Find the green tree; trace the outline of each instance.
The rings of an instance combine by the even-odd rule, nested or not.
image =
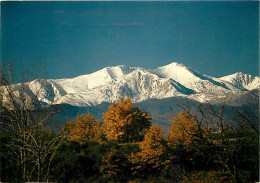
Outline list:
[[[104,180],[105,179],[111,179],[115,180],[119,182],[128,182],[128,180],[132,178],[132,168],[131,163],[128,158],[131,154],[135,154],[140,151],[138,144],[132,143],[124,143],[126,144],[118,145],[118,144],[110,149],[110,150],[102,159],[102,164],[100,167],[100,171],[103,175]]]

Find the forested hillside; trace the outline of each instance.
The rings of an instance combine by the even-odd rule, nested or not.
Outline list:
[[[259,160],[258,152],[259,138],[259,128],[255,124],[258,118],[248,111],[237,111],[236,118],[229,121],[224,120],[225,104],[221,104],[217,111],[211,106],[198,106],[196,116],[187,108],[173,117],[169,131],[169,135],[165,135],[161,127],[156,124],[151,124],[151,118],[150,114],[134,106],[130,98],[126,99],[121,98],[119,103],[111,103],[103,116],[103,122],[96,119],[90,113],[77,116],[75,120],[65,124],[60,132],[53,132],[45,130],[39,126],[35,128],[23,125],[22,132],[7,125],[13,115],[13,111],[2,107],[1,118],[4,122],[1,126],[1,152],[0,156],[1,164],[1,181],[15,182],[32,181],[77,182],[253,182],[258,181],[259,168],[258,164]],[[19,152],[23,153],[23,156],[19,156]]]

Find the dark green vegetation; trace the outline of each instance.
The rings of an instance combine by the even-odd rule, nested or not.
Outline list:
[[[45,130],[36,130],[27,137],[35,141],[35,143],[23,142],[17,136],[19,132],[11,130],[3,132],[6,127],[1,126],[1,136],[0,171],[1,181],[13,182],[36,181],[73,182],[193,182],[254,182],[258,180],[259,168],[259,158],[258,154],[259,150],[259,129],[249,125],[252,119],[244,113],[240,113],[235,120],[236,127],[225,124],[221,117],[223,111],[219,110],[216,114],[213,110],[198,108],[204,117],[198,118],[187,111],[179,114],[173,120],[169,136],[165,137],[161,129],[158,125],[151,125],[150,129],[146,130],[144,138],[138,138],[137,142],[132,142],[121,143],[120,140],[109,140],[109,136],[106,136],[108,131],[106,127],[100,128],[97,134],[101,134],[104,138],[96,138],[92,133],[95,124],[101,124],[87,118],[78,118],[78,121],[71,121],[61,132],[57,133],[49,132]],[[18,155],[19,149],[23,149],[26,155],[24,159]],[[83,138],[91,133],[93,138]],[[210,117],[215,114],[218,120]],[[3,109],[1,117],[6,116]],[[29,133],[33,129],[29,129],[25,134]],[[77,130],[77,136],[75,136],[75,130]],[[124,125],[121,130],[124,132]],[[125,111],[121,113],[125,116]],[[118,119],[123,120],[122,116]]]
[[[212,148],[212,144],[206,144],[202,141],[194,141],[188,148],[181,145],[173,149],[165,144],[165,150],[162,155],[158,158],[158,165],[151,164],[146,160],[137,163],[133,161],[128,157],[141,151],[139,144],[119,144],[115,142],[75,142],[64,141],[58,150],[52,162],[48,176],[49,181],[66,182],[132,182],[167,182],[191,182],[191,180],[198,182],[253,182],[258,180],[258,137],[252,130],[243,130],[239,132],[234,132],[240,140],[235,140],[226,144],[221,144]],[[1,164],[1,181],[14,182],[23,182],[21,168],[22,164],[14,158],[15,154],[9,149],[9,142],[12,140],[8,134],[1,134],[1,152],[0,156]],[[42,169],[40,181],[46,181],[45,177],[47,169]],[[30,180],[37,180],[38,172],[33,171]],[[32,168],[33,164],[27,163],[28,169]]]

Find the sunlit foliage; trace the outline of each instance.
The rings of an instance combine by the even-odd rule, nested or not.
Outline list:
[[[66,126],[66,130],[69,132],[68,136],[70,141],[76,141],[80,142],[85,141],[93,141],[100,142],[103,140],[104,136],[104,130],[102,122],[100,122],[93,117],[93,115],[89,114],[85,114],[87,115],[79,115],[77,116],[75,121],[71,121],[67,127]]]
[[[125,99],[121,98],[118,104],[113,103],[109,106],[109,110],[105,113],[103,114],[105,129],[106,127],[106,136],[108,140],[115,140],[121,142],[128,142],[139,141],[143,139],[145,129],[149,128],[150,124],[151,117],[148,113],[144,112],[143,112],[137,107],[133,107],[133,102],[132,104],[131,98]]]
[[[136,175],[146,172],[149,174],[155,171],[155,173],[158,169],[164,165],[164,160],[163,155],[165,154],[166,150],[164,135],[162,130],[160,126],[156,125],[152,125],[145,135],[144,140],[139,144],[140,146],[141,151],[134,154],[132,153],[129,157],[129,159],[133,165],[132,170],[133,168],[133,174]]]
[[[194,117],[183,112],[181,112],[176,116],[175,116],[172,122],[172,125],[170,129],[169,140],[170,143],[174,145],[179,144],[187,145],[191,144],[192,138],[192,136],[195,132],[196,128],[195,119]]]

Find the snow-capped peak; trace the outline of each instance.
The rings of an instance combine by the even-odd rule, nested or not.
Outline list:
[[[95,88],[105,84],[116,78],[119,78],[130,73],[136,69],[137,68],[131,67],[129,67],[122,65],[118,66],[112,67],[106,67],[100,70],[90,74],[83,75],[73,78],[68,79],[52,80],[54,82],[61,86],[67,93],[76,93],[87,90]]]
[[[218,96],[220,97],[231,92],[236,93],[259,88],[260,78],[241,73],[237,73],[219,78],[216,78],[202,74],[182,64],[175,62],[169,64],[155,69],[146,69],[138,67],[130,67],[123,65],[107,67],[93,73],[79,76],[74,78],[56,79],[47,80],[47,83],[43,89],[42,88],[40,100],[49,104],[57,104],[66,103],[79,106],[94,105],[100,104],[102,102],[113,102],[117,101],[122,97],[131,97],[134,102],[140,102],[152,98],[163,98],[179,96],[190,98],[200,101],[206,101],[214,96]],[[28,85],[31,94],[35,94],[35,81]]]
[[[177,62],[172,62],[164,66],[158,67],[159,68],[171,68],[182,67],[187,68],[184,64]]]
[[[238,72],[236,73],[222,77],[219,78],[219,79],[230,83],[237,87],[237,88],[250,90],[252,89],[259,88],[259,77],[252,77],[252,76],[248,74],[243,74],[242,72]]]
[[[124,65],[120,65],[118,66],[110,67],[106,67],[103,69],[97,72],[101,73],[102,72],[108,75],[113,79],[114,78],[118,78],[130,73],[138,68],[134,67],[128,67]]]
[[[164,77],[175,79],[177,80],[184,79],[190,80],[192,77],[192,79],[196,79],[196,76],[194,76],[193,71],[189,68],[182,64],[175,62],[173,62],[169,64],[158,68],[153,71],[159,75],[159,76]]]

